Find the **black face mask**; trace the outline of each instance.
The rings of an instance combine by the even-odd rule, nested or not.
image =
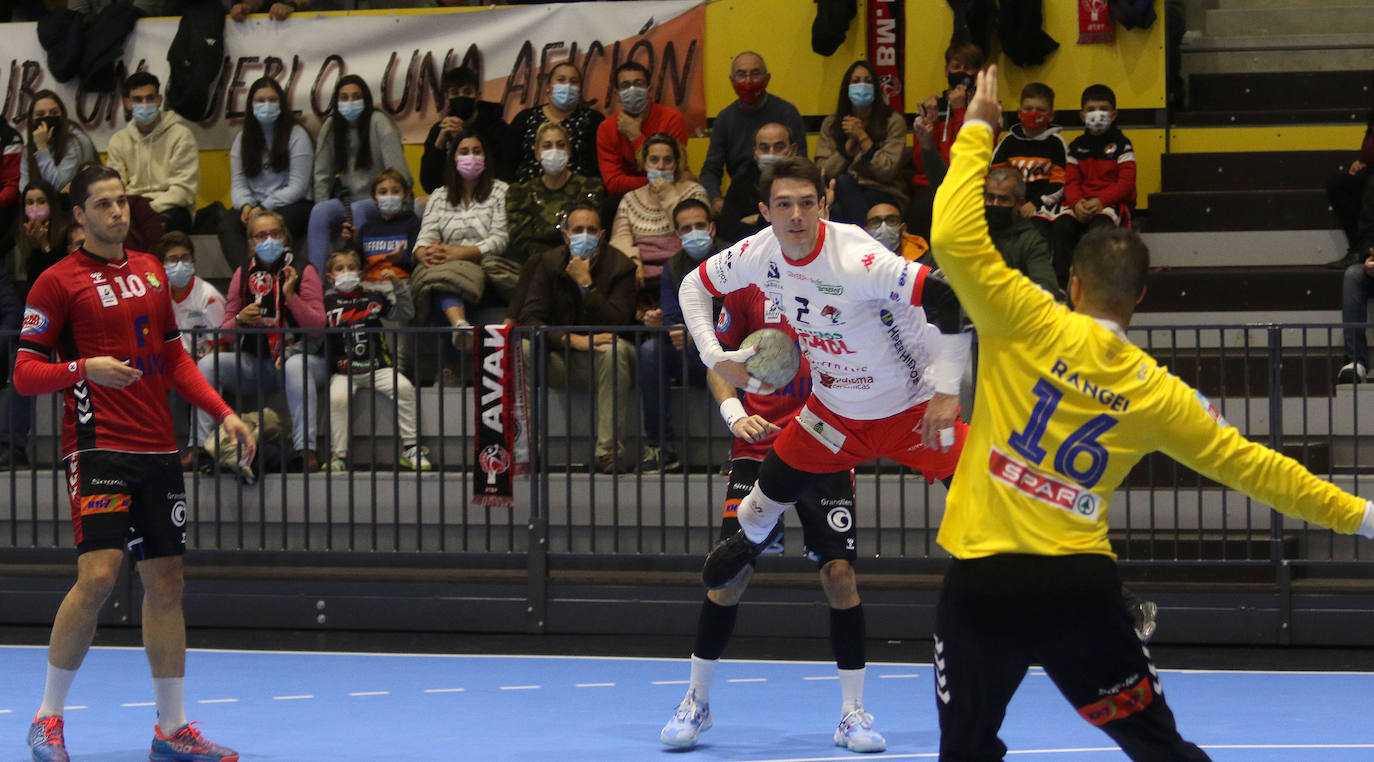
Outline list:
[[[36,120],[35,127],[38,124],[46,124],[54,134],[62,123],[62,117],[58,116],[48,116]]]
[[[990,231],[996,231],[1005,230],[1013,225],[1015,218],[1014,216],[1016,211],[1014,207],[996,206],[985,206],[985,215]]]
[[[973,92],[975,79],[971,74],[964,72],[959,72],[955,73],[948,73],[947,78],[950,90],[963,85],[971,96]]]
[[[471,117],[475,110],[476,104],[476,99],[472,97],[461,96],[450,99],[448,109],[448,115],[462,119],[466,121]]]

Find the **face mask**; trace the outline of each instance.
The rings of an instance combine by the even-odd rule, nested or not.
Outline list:
[[[1095,136],[1104,134],[1110,127],[1112,123],[1111,115],[1109,111],[1099,110],[1088,111],[1085,116],[1084,120],[1088,133]]]
[[[255,118],[262,126],[265,130],[270,129],[280,115],[281,111],[280,103],[270,102],[253,103],[252,112]]]
[[[747,82],[733,82],[733,88],[737,96],[742,103],[748,106],[753,106],[758,104],[763,98],[766,93],[767,83],[762,81],[751,81]]]
[[[967,91],[973,91],[974,77],[970,74],[965,72],[947,73],[948,88],[952,90],[960,86],[965,87]]]
[[[632,115],[637,115],[644,111],[648,104],[647,88],[641,87],[627,87],[618,92],[621,103],[626,112]]]
[[[656,180],[660,179],[668,183],[674,182],[674,171],[670,170],[664,170],[650,169],[646,172],[649,183],[652,183]]]
[[[761,172],[772,166],[785,157],[781,154],[761,154],[756,157],[756,162]]]
[[[62,122],[62,117],[53,115],[55,116],[49,116],[36,120],[38,123],[47,125],[52,133],[56,133]]]
[[[48,219],[50,215],[50,207],[46,205],[40,206],[29,206],[25,207],[25,211],[26,217],[30,220],[35,220],[39,221]]]
[[[402,210],[404,200],[403,196],[397,195],[378,195],[377,200],[378,209],[381,213],[389,216],[399,214]]]
[[[541,165],[544,171],[548,175],[558,175],[566,169],[569,161],[569,152],[561,149],[548,149],[541,152],[539,155]]]
[[[997,231],[1004,230],[1012,226],[1014,220],[1015,208],[1004,206],[985,206],[985,215],[990,231]]]
[[[355,122],[362,114],[366,105],[363,100],[354,100],[352,101],[342,101],[337,104],[337,109],[340,115],[348,122]]]
[[[195,267],[191,262],[185,261],[168,264],[165,269],[169,280],[172,286],[176,288],[183,288],[188,284],[195,273]]]
[[[576,85],[565,83],[557,83],[552,85],[551,101],[555,107],[561,110],[570,110],[576,107],[580,102],[580,88]]]
[[[874,102],[875,94],[875,89],[873,83],[853,83],[848,86],[848,97],[852,105],[857,108],[864,108],[870,106]]]
[[[160,108],[157,104],[145,103],[143,104],[134,104],[131,110],[134,121],[141,125],[148,125],[157,120]]]
[[[897,252],[901,241],[901,235],[900,226],[894,226],[887,223],[881,223],[877,228],[867,230],[871,235],[888,249]]]
[[[450,99],[448,112],[449,116],[457,117],[466,121],[473,115],[476,105],[476,98],[467,96],[460,96]]]
[[[572,255],[581,258],[587,258],[597,249],[599,241],[598,236],[587,233],[578,233],[570,236],[569,241],[569,248]]]
[[[1019,121],[1026,130],[1031,131],[1038,131],[1045,128],[1050,123],[1050,114],[1038,111],[1021,111],[1019,114]]]
[[[682,246],[694,259],[701,259],[709,253],[712,237],[708,230],[693,230],[684,235],[680,236]]]
[[[471,180],[475,179],[481,175],[485,166],[484,157],[470,154],[457,157],[456,162],[456,167],[459,174],[465,179]]]
[[[280,259],[284,252],[284,240],[276,238],[269,238],[255,243],[254,250],[257,257],[264,265],[270,267]]]
[[[351,293],[358,289],[361,282],[361,274],[357,271],[346,271],[338,273],[333,276],[335,289],[341,293]]]

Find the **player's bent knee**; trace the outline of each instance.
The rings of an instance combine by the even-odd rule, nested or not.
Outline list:
[[[838,606],[844,609],[858,604],[858,593],[855,573],[852,565],[846,559],[834,559],[823,565],[819,571],[820,578],[823,589],[833,608],[838,603],[848,605]]]

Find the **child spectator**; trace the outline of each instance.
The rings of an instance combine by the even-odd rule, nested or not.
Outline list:
[[[325,469],[331,471],[345,471],[347,466],[350,420],[350,398],[355,390],[373,389],[396,404],[396,420],[402,447],[400,466],[408,470],[428,471],[433,467],[417,441],[415,390],[410,381],[396,369],[383,334],[376,330],[383,327],[382,319],[405,321],[414,315],[414,310],[407,283],[390,270],[386,275],[392,290],[386,293],[362,279],[362,260],[356,252],[345,250],[330,254],[325,264],[328,286],[324,295],[324,304],[329,326],[356,330],[329,335],[331,368],[330,393],[331,458]]]
[[[390,282],[389,276],[394,274],[397,278],[407,279],[414,268],[413,252],[422,221],[415,213],[410,183],[404,174],[392,168],[381,170],[372,181],[370,195],[378,210],[379,216],[363,223],[356,233],[350,228],[346,230],[347,237],[357,236],[363,260],[364,280],[372,283],[385,284]]]
[[[224,323],[225,299],[222,293],[206,280],[197,277],[194,244],[190,237],[181,231],[172,231],[163,236],[157,247],[157,254],[163,263],[168,279],[177,325],[182,334],[182,342],[188,354],[197,360],[215,350],[218,338],[209,331],[217,329]]]
[[[1117,115],[1115,94],[1107,85],[1095,84],[1085,89],[1082,95],[1081,116],[1087,130],[1070,143],[1065,175],[1064,204],[1053,224],[1050,241],[1056,275],[1061,287],[1066,287],[1074,248],[1084,233],[1102,227],[1130,227],[1132,206],[1136,197],[1136,165],[1132,144],[1114,123]]]
[[[1024,87],[1021,94],[1019,121],[999,142],[992,158],[992,167],[1010,166],[1021,172],[1026,182],[1026,202],[1018,208],[1019,215],[1034,221],[1048,241],[1050,224],[1059,213],[1063,199],[1068,149],[1058,125],[1053,124],[1054,110],[1054,91],[1044,83],[1032,82]]]

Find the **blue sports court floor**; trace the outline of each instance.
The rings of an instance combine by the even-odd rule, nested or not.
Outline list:
[[[656,736],[685,690],[686,660],[528,656],[476,656],[195,650],[188,653],[187,710],[212,739],[239,749],[243,760],[374,762],[385,760],[762,760],[794,762],[861,758],[830,745],[838,714],[838,687],[832,662],[725,661],[711,693],[716,724],[694,751],[680,752],[659,745]],[[1374,726],[1369,721],[1369,700],[1374,694],[1374,673],[1162,670],[1164,687],[1184,734],[1219,760],[1374,760]],[[146,660],[140,648],[93,648],[69,697],[67,741],[75,761],[87,762],[145,761],[154,718]],[[1125,760],[1101,732],[1081,721],[1038,669],[1028,675],[1010,709],[1002,733],[1014,760]],[[889,741],[889,752],[865,759],[935,759],[938,741],[929,664],[872,663],[867,674],[866,706]],[[41,691],[46,651],[41,647],[0,647],[0,762],[29,760],[23,738]]]

